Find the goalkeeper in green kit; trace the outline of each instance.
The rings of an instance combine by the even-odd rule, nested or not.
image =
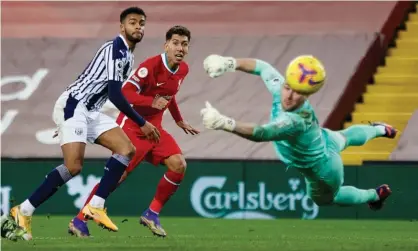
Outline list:
[[[255,142],[273,142],[274,147],[278,158],[291,168],[295,168],[305,177],[308,195],[318,206],[329,205],[347,206],[367,203],[372,210],[378,210],[382,208],[384,201],[390,196],[391,191],[388,185],[382,185],[374,189],[361,189],[351,186],[343,186],[344,176],[343,163],[339,152],[350,146],[360,146],[372,139],[379,137],[395,138],[397,130],[387,124],[376,122],[366,125],[355,125],[341,131],[332,131],[321,127],[313,109],[307,98],[321,88],[325,81],[325,69],[319,60],[312,56],[306,55],[295,58],[288,66],[285,78],[271,65],[259,59],[225,57],[218,55],[210,55],[204,61],[204,67],[209,77],[216,78],[227,72],[240,71],[260,76],[272,96],[272,107],[269,123],[262,125],[240,122],[223,115],[208,102],[201,112],[204,126],[209,129],[226,131]]]

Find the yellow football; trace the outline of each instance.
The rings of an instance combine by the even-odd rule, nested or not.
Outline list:
[[[286,71],[286,81],[290,88],[297,92],[309,95],[314,93],[318,91],[324,85],[326,78],[326,72],[324,67],[322,63],[315,57],[311,55],[302,55],[293,59],[288,65]]]

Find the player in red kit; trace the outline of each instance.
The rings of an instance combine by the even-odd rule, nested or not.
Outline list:
[[[191,36],[190,32],[187,28],[180,26],[175,26],[168,30],[166,34],[165,53],[149,58],[143,62],[139,66],[124,84],[122,91],[125,97],[135,110],[143,116],[145,120],[157,127],[161,134],[158,142],[152,142],[147,139],[137,124],[121,112],[117,118],[117,122],[129,138],[136,148],[136,153],[127,168],[119,183],[120,185],[132,171],[144,160],[156,165],[162,164],[169,168],[158,184],[156,193],[149,207],[141,216],[140,223],[148,228],[156,235],[165,237],[166,233],[159,222],[159,213],[164,205],[175,192],[183,179],[186,166],[186,162],[181,150],[172,136],[162,128],[161,124],[164,111],[168,108],[177,125],[187,133],[194,135],[200,132],[184,121],[179,110],[175,97],[189,70],[188,66],[183,60],[188,53],[189,44]],[[70,222],[69,232],[78,236],[90,236],[84,216],[81,212]],[[95,194],[96,186],[90,194]],[[92,197],[88,197],[87,204]]]

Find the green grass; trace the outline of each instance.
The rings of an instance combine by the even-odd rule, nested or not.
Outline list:
[[[163,225],[168,233],[168,237],[164,239],[153,236],[149,230],[139,225],[137,218],[112,217],[120,230],[116,234],[101,229],[90,221],[90,231],[94,237],[86,239],[80,239],[67,235],[67,227],[70,217],[52,217],[48,219],[39,215],[33,219],[33,231],[34,239],[30,242],[19,242],[15,243],[2,239],[2,250],[127,250],[194,250],[198,251],[209,250],[214,251],[229,250],[281,250],[285,251],[296,250],[311,250],[330,251],[345,250],[372,251],[418,250],[418,222],[400,221],[320,220],[235,220],[188,218],[162,218]],[[123,223],[123,219],[129,219]]]

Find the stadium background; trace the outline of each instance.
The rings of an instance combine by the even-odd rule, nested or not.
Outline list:
[[[275,157],[271,144],[255,144],[221,133],[204,131],[198,136],[185,135],[173,122],[170,117],[165,118],[164,125],[177,139],[188,161],[188,169],[185,181],[162,213],[171,216],[196,216],[214,218],[384,218],[415,219],[418,202],[418,185],[415,181],[418,174],[418,95],[418,18],[416,3],[406,2],[257,2],[140,2],[148,16],[145,38],[135,51],[136,64],[152,55],[161,53],[166,30],[174,24],[186,25],[192,32],[192,45],[187,61],[192,69],[177,98],[184,117],[192,124],[203,130],[198,112],[206,99],[234,118],[261,123],[269,118],[270,96],[258,78],[242,74],[231,74],[216,80],[209,79],[205,74],[202,65],[204,57],[212,53],[241,57],[256,57],[266,60],[282,70],[290,59],[301,54],[314,54],[324,62],[329,78],[326,86],[310,99],[324,127],[335,129],[344,128],[354,123],[364,123],[370,120],[386,121],[399,128],[402,132],[395,140],[377,139],[363,147],[353,147],[342,153],[346,167],[345,183],[365,188],[387,183],[393,187],[394,193],[384,211],[372,213],[364,206],[348,209],[319,208],[307,198],[303,179],[293,170],[287,171]],[[135,3],[124,2],[2,2],[1,112],[2,124],[1,207],[6,211],[15,203],[21,203],[38,184],[49,170],[60,163],[61,153],[56,141],[51,138],[54,130],[51,114],[56,98],[87,64],[100,44],[118,34],[118,15],[121,10]],[[98,147],[88,147],[83,173],[71,181],[37,211],[40,214],[75,214],[89,192],[100,178],[108,151]],[[147,206],[165,169],[143,164],[108,201],[110,215],[139,215]],[[105,109],[108,114],[116,114],[113,106],[108,103]]]

